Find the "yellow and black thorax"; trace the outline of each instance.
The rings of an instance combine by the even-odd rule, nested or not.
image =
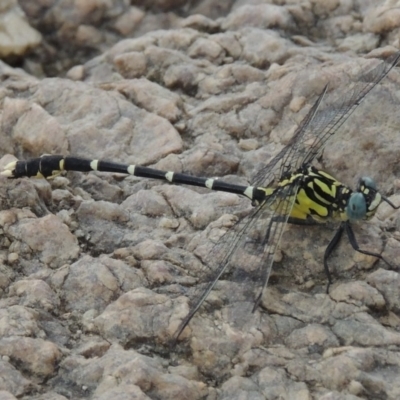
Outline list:
[[[289,202],[295,198],[289,217],[298,220],[307,220],[311,219],[319,222],[370,219],[375,213],[382,199],[372,178],[364,177],[359,180],[357,187],[354,191],[337,180],[331,175],[312,166],[303,166],[293,173],[287,174],[280,180],[275,188],[256,188],[252,194],[253,200],[258,203],[264,202],[269,203],[269,207],[276,209],[278,214],[285,214],[286,207],[284,202]],[[286,188],[297,188],[289,195]]]

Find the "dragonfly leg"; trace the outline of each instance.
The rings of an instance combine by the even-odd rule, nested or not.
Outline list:
[[[289,217],[288,221],[287,222],[293,225],[308,226],[322,225],[321,224],[321,222],[316,221],[311,218],[305,219],[301,219]]]
[[[262,244],[264,247],[268,243],[270,236],[271,230],[273,223],[280,222],[284,222],[285,218],[286,217],[280,216],[276,216],[272,218],[271,218],[268,224],[268,227]]]
[[[321,223],[311,219],[302,220],[302,219],[288,217],[287,222],[293,225],[297,225],[310,226],[321,225]],[[286,218],[285,216],[274,216],[269,222],[265,237],[264,238],[263,245],[265,246],[268,242],[270,235],[271,228],[273,223],[278,222],[285,222]]]
[[[349,239],[349,241],[352,246],[354,250],[360,253],[368,255],[373,256],[383,261],[392,269],[394,269],[394,268],[381,254],[360,249],[355,236],[352,228],[348,220],[345,224],[346,232]]]
[[[332,284],[332,280],[327,261],[333,250],[335,249],[339,242],[341,238],[344,228],[343,223],[341,223],[334,236],[329,243],[325,251],[324,256],[323,262],[324,264],[324,268],[328,281],[326,292],[328,295],[330,286]]]

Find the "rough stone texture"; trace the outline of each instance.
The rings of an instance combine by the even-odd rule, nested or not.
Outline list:
[[[30,392],[35,386],[31,381],[27,379],[15,368],[7,361],[0,360],[0,393],[6,392],[6,396],[21,396]]]
[[[0,398],[29,400],[102,399],[227,399],[343,400],[400,398],[400,212],[383,203],[372,221],[354,227],[360,247],[383,254],[394,269],[370,256],[357,254],[344,239],[329,261],[334,280],[328,296],[322,262],[325,249],[334,232],[334,226],[286,227],[269,284],[259,308],[252,314],[254,264],[247,244],[238,250],[231,263],[247,275],[234,274],[221,280],[175,344],[172,336],[188,312],[188,297],[195,293],[214,253],[214,245],[228,228],[234,233],[236,219],[249,214],[250,202],[235,195],[113,174],[72,172],[49,180],[0,180]],[[244,184],[290,141],[294,131],[328,81],[333,98],[360,68],[374,63],[373,57],[387,57],[399,48],[398,12],[391,1],[280,1],[240,0],[183,2],[179,0],[136,1],[19,0],[29,24],[40,32],[44,40],[29,54],[19,52],[18,67],[0,62],[0,169],[16,158],[36,157],[44,153],[59,153],[120,161]],[[380,190],[395,204],[400,205],[399,163],[400,147],[400,74],[397,68],[373,91],[326,146],[319,165],[352,187],[360,176],[368,175],[375,179]],[[265,225],[254,226],[254,235],[265,235]],[[2,19],[14,1],[0,9]]]
[[[30,26],[25,17],[24,13],[17,3],[17,0],[2,0],[0,7],[0,57],[23,56],[31,49],[37,47],[40,43],[42,38],[41,34]]]
[[[38,375],[42,377],[49,377],[53,375],[56,368],[61,357],[61,353],[55,344],[38,338],[33,339],[26,337],[9,337],[0,340],[0,355],[9,357],[12,362],[18,364],[21,369],[33,375]]]

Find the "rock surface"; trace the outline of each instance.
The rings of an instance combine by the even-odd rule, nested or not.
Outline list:
[[[0,57],[16,57],[23,56],[28,53],[31,49],[36,47],[40,44],[42,37],[38,31],[30,26],[23,11],[18,4],[16,0],[2,0],[0,7]]]
[[[383,254],[396,268],[390,270],[384,262],[355,252],[345,239],[328,262],[335,279],[328,296],[322,261],[325,249],[334,232],[333,226],[287,227],[262,304],[252,315],[237,280],[222,279],[176,343],[171,342],[175,331],[188,312],[188,298],[203,275],[215,241],[251,208],[250,202],[235,195],[114,174],[70,172],[50,180],[0,179],[0,398],[29,400],[102,399],[228,399],[343,400],[400,398],[400,213],[384,203],[370,222],[354,226],[360,247]],[[375,62],[371,58],[388,56],[399,48],[399,20],[391,2],[307,1],[302,2],[245,0],[184,2],[180,0],[124,1],[20,0],[28,24],[42,34],[42,41],[15,66],[0,62],[0,136],[2,155],[0,168],[13,160],[57,153],[110,160],[209,177],[219,176],[227,181],[244,184],[289,142],[296,128],[328,81],[330,91],[340,93],[360,68]],[[399,163],[400,147],[400,73],[398,67],[371,93],[328,144],[319,163],[341,181],[353,187],[360,176],[370,175],[393,203],[400,205]],[[236,262],[251,276],[253,264],[240,248]],[[10,8],[0,9],[3,19]]]

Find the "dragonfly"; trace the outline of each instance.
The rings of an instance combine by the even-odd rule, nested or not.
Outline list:
[[[254,207],[248,215],[238,220],[220,239],[213,247],[207,260],[208,272],[206,278],[202,279],[201,290],[191,297],[191,305],[187,315],[182,321],[174,336],[177,340],[221,278],[238,262],[251,265],[251,279],[244,277],[241,283],[246,286],[253,282],[258,288],[252,306],[253,313],[260,304],[272,270],[275,254],[279,246],[286,224],[310,225],[331,222],[340,223],[324,254],[323,263],[328,282],[327,292],[332,281],[328,263],[329,257],[338,244],[344,232],[355,251],[378,258],[393,268],[383,255],[359,248],[352,226],[352,222],[372,219],[381,203],[385,202],[394,209],[400,209],[379,191],[374,180],[368,177],[362,177],[354,190],[339,181],[329,174],[311,165],[322,153],[328,140],[335,134],[368,94],[397,64],[400,58],[400,50],[373,67],[361,69],[350,85],[342,92],[336,93],[335,102],[329,101],[330,95],[327,84],[298,127],[288,144],[264,166],[257,171],[250,186],[225,182],[217,178],[207,178],[146,167],[102,160],[60,155],[46,155],[28,160],[20,160],[8,164],[0,174],[14,179],[24,177],[51,178],[65,171],[76,171],[85,172],[96,171],[127,174],[138,177],[163,180],[169,183],[205,187],[211,190],[233,193],[250,199]],[[235,261],[238,251],[242,247],[251,248],[245,257],[240,257]],[[261,227],[261,235],[254,234]]]

